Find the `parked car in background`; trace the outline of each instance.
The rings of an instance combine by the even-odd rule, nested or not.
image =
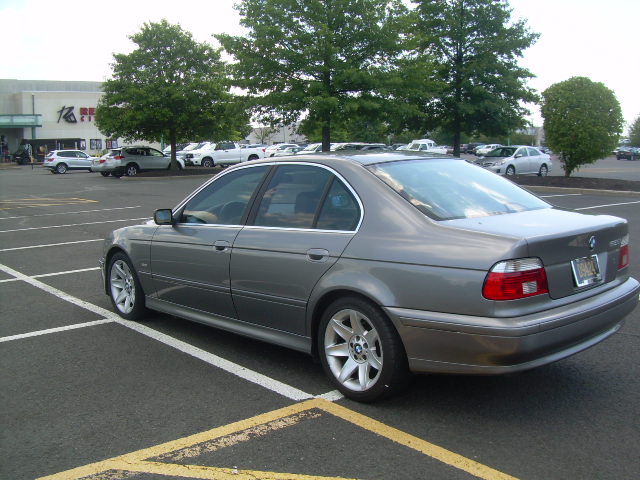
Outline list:
[[[396,143],[394,144],[393,144],[389,147],[393,150],[397,150],[401,148],[399,147],[405,147],[409,145],[405,143]]]
[[[90,156],[86,152],[79,150],[52,150],[44,156],[43,166],[55,174],[63,174],[70,170],[85,170],[90,172],[92,168],[92,164],[95,157]]]
[[[640,157],[640,148],[636,147],[622,147],[617,150],[616,156],[617,160],[625,159],[632,160],[638,160]]]
[[[276,144],[266,147],[265,152],[265,156],[268,157],[273,157],[277,151],[280,151],[290,147],[298,147],[298,145],[297,144],[289,143],[279,143],[281,144]]]
[[[476,147],[474,150],[475,155],[478,156],[483,156],[495,149],[502,146],[501,144],[487,144]]]
[[[118,178],[124,175],[129,176],[135,176],[139,171],[168,169],[170,167],[171,157],[154,148],[146,146],[125,146],[113,149],[108,153],[99,158],[95,158],[91,166],[91,171],[100,173],[104,176],[111,175]],[[182,160],[178,158],[178,165],[181,170],[185,166]]]
[[[413,140],[408,146],[405,150],[408,151],[417,151],[427,153],[432,153],[446,155],[447,153],[447,148],[442,146],[438,146],[433,140],[427,139],[420,139],[418,140]]]
[[[207,167],[220,166],[225,166],[257,159],[265,157],[265,147],[249,148],[251,147],[242,148],[239,144],[229,141],[222,141],[220,142],[206,142],[197,148],[186,152],[181,156],[187,165],[191,165]]]
[[[191,144],[191,143],[186,142],[188,143],[177,143],[176,146],[176,152],[179,152]],[[164,154],[169,156],[171,153],[171,146],[170,144],[166,146],[165,147],[162,151]]]
[[[321,152],[322,147],[322,143],[310,143],[296,154],[301,155],[306,155],[308,154]]]
[[[539,176],[546,176],[552,166],[552,162],[550,156],[539,151],[537,148],[529,146],[501,146],[478,158],[476,162],[483,167],[496,173],[511,176],[517,174],[536,174]]]
[[[484,145],[486,144],[482,143],[475,142],[473,143],[463,144],[461,147],[461,152],[467,154],[475,154],[475,149]]]
[[[174,208],[156,209],[153,221],[117,229],[106,237],[100,262],[105,290],[116,313],[128,320],[142,320],[148,308],[317,356],[330,380],[347,398],[368,402],[397,392],[406,382],[409,371],[460,374],[504,374],[528,370],[571,356],[602,341],[619,330],[625,317],[637,307],[640,285],[629,273],[629,228],[626,220],[608,215],[589,215],[557,208],[513,183],[460,159],[408,152],[383,152],[265,159],[229,168],[205,183]]]
[[[283,150],[279,150],[272,156],[277,157],[281,157],[286,156],[295,155],[302,150],[302,147],[296,146],[298,147],[288,147]]]

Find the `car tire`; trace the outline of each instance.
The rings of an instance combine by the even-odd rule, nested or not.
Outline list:
[[[325,311],[320,322],[317,338],[318,351],[324,371],[341,393],[354,401],[369,402],[394,394],[404,387],[410,377],[405,350],[394,326],[380,309],[369,301],[359,297],[344,297],[332,303]]]
[[[128,320],[139,320],[143,318],[147,311],[145,305],[144,293],[134,269],[128,256],[122,252],[118,252],[110,259],[106,275],[108,285],[107,287],[114,310],[122,317]]]
[[[64,163],[58,163],[60,164],[56,165],[55,170],[57,174],[64,174],[67,172],[68,168],[66,164]]]
[[[111,173],[109,172],[100,172],[100,173],[103,177],[107,177],[110,176]]]
[[[542,177],[548,175],[548,168],[546,164],[542,164],[540,167],[538,174],[538,176]]]
[[[505,172],[506,175],[509,176],[513,176],[516,174],[515,167],[514,168],[511,164],[510,166],[508,166]]]
[[[139,171],[138,165],[134,164],[128,164],[126,167],[125,172],[127,176],[132,177],[136,176]]]
[[[253,154],[248,157],[248,161],[256,160],[259,159],[258,155]]]
[[[213,160],[209,158],[206,158],[202,160],[201,165],[206,168],[210,168],[214,166]]]

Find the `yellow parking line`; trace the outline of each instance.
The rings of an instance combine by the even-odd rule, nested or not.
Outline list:
[[[267,472],[170,463],[161,461],[149,461],[148,459],[161,457],[169,461],[197,456],[207,448],[212,449],[222,448],[265,435],[272,431],[292,425],[305,418],[316,418],[317,415],[306,413],[313,409],[325,412],[366,430],[484,480],[517,480],[513,477],[399,430],[356,412],[323,399],[316,398],[247,419],[103,461],[44,477],[37,480],[71,480],[83,478],[89,479],[103,472],[111,471],[109,478],[126,478],[126,472],[143,472],[188,478],[233,480],[343,480],[343,477],[328,477],[289,473]],[[218,441],[216,445],[196,447],[195,445]],[[122,472],[124,476],[118,476],[118,472]]]
[[[4,200],[0,200],[0,210],[12,210],[22,208],[49,207],[52,206],[63,206],[76,204],[95,203],[100,203],[96,200],[93,200],[75,197],[59,198],[35,198],[28,198]]]

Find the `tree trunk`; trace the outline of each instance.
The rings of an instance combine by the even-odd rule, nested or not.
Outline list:
[[[169,169],[172,170],[179,170],[180,168],[179,164],[177,161],[177,154],[176,150],[177,138],[177,134],[175,128],[171,127],[170,130],[171,157]]]

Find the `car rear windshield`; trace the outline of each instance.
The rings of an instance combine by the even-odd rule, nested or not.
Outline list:
[[[366,167],[389,186],[423,213],[433,219],[444,220],[490,216],[552,207],[550,205],[509,181],[492,172],[471,164],[463,160],[438,159],[411,160],[374,164]]]

